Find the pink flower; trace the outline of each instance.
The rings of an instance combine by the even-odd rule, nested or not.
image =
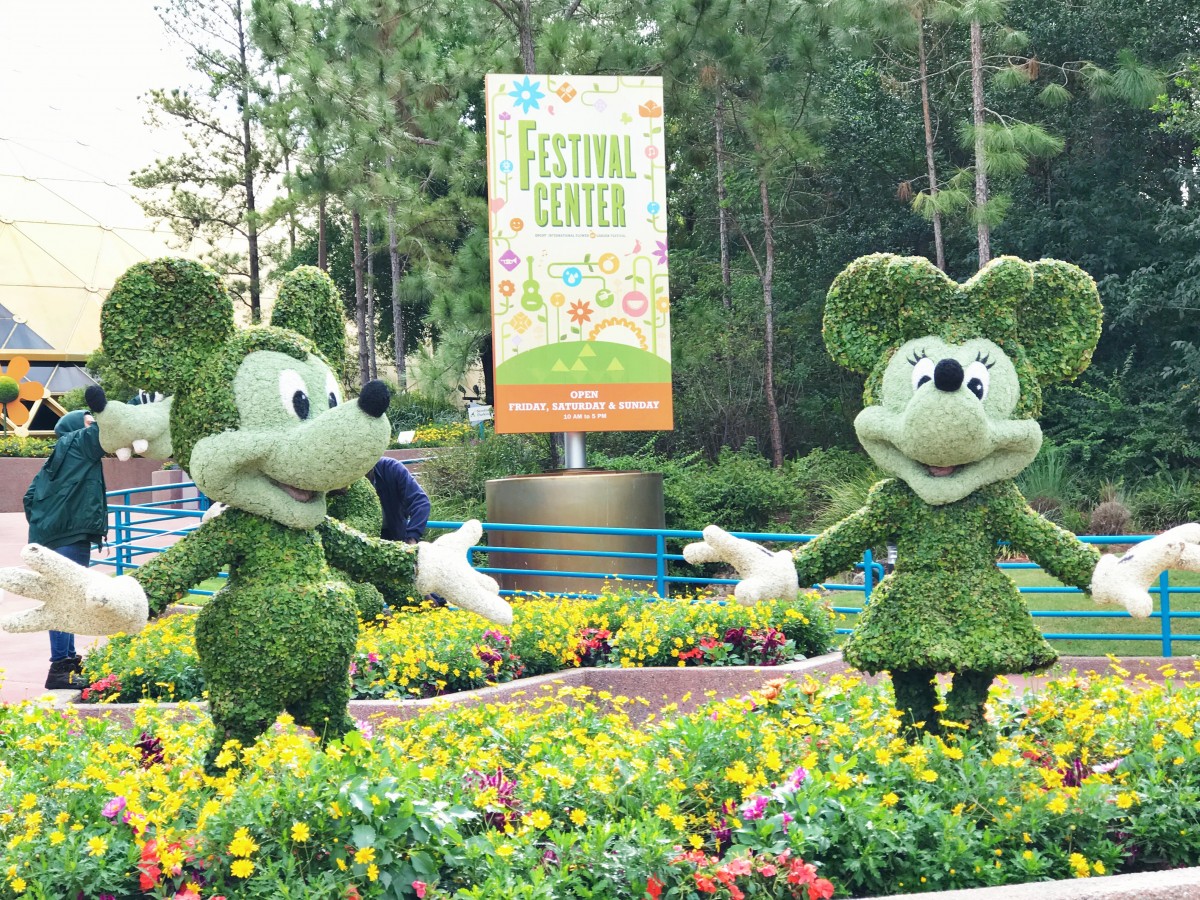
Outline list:
[[[427,884],[420,881],[413,881],[412,886],[418,898],[423,898],[426,896]]]
[[[122,796],[118,796],[106,803],[102,809],[102,815],[107,818],[115,818],[126,806],[126,799]]]

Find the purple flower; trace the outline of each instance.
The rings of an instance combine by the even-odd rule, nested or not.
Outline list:
[[[549,847],[544,852],[542,858],[542,865],[544,866],[559,865],[559,859],[553,849]]]
[[[788,777],[784,786],[786,790],[795,792],[799,788],[807,778],[807,770],[802,766],[796,768]]]
[[[379,662],[379,656],[373,652],[368,652],[368,662],[373,665]]]
[[[712,829],[711,835],[717,850],[718,855],[722,853],[724,849],[732,843],[732,830],[729,826],[727,820],[723,818],[719,826]]]
[[[602,113],[607,109],[607,103],[602,99],[598,99],[593,106],[596,111]]]
[[[749,820],[757,820],[763,818],[768,802],[768,798],[763,795],[756,795],[742,805],[741,810],[742,818]]]
[[[511,115],[507,111],[503,111],[499,114],[498,118],[503,121],[507,121],[511,119]]]
[[[656,249],[652,253],[658,263],[663,266],[667,265],[667,244],[663,241],[656,241]]]
[[[102,809],[102,815],[107,818],[115,818],[126,806],[126,799],[122,796],[117,796],[106,803]]]

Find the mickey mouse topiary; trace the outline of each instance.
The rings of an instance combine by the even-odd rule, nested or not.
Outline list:
[[[827,299],[823,333],[830,356],[845,367],[867,374],[864,409],[854,422],[859,439],[878,466],[893,477],[874,486],[864,507],[792,553],[771,554],[709,526],[704,542],[684,548],[689,562],[731,561],[743,577],[734,593],[743,602],[793,594],[800,583],[811,584],[853,565],[864,548],[894,540],[899,550],[894,572],[881,581],[843,649],[845,661],[867,672],[889,671],[907,734],[939,731],[943,716],[990,740],[983,707],[995,674],[1032,672],[1050,665],[1057,656],[1035,627],[1014,585],[995,565],[998,541],[1008,541],[1062,581],[1146,614],[1148,605],[1128,577],[1118,585],[1109,559],[1098,569],[1099,553],[1030,509],[1012,479],[1036,457],[1042,441],[1037,416],[1044,385],[1076,376],[1087,367],[1100,333],[1102,310],[1094,281],[1077,267],[1051,259],[1028,263],[1012,257],[997,258],[963,286],[955,283],[924,258],[878,254],[857,259],[835,279]],[[952,687],[942,714],[934,678],[938,672],[954,673]]]
[[[214,735],[206,760],[213,770],[225,741],[252,742],[285,709],[325,741],[351,730],[348,671],[359,623],[350,587],[332,577],[328,563],[390,595],[439,593],[452,603],[501,623],[511,622],[511,608],[499,598],[495,582],[468,567],[466,551],[482,533],[478,522],[467,523],[459,532],[416,547],[370,538],[327,516],[326,494],[362,479],[389,442],[388,391],[381,382],[368,383],[355,403],[343,402],[337,379],[308,338],[273,326],[234,332],[231,304],[213,273],[198,264],[158,259],[129,270],[106,301],[100,322],[106,350],[130,381],[171,394],[168,435],[161,432],[161,411],[107,402],[98,388],[88,397],[103,433],[111,425],[124,441],[169,444],[205,495],[229,508],[130,575],[110,578],[80,567],[35,544],[22,554],[30,569],[0,569],[0,587],[45,602],[2,623],[8,631],[56,629],[91,635],[137,630],[194,584],[229,565],[229,581],[197,618],[196,646],[208,688]],[[192,309],[198,295],[205,297],[205,310]],[[140,341],[129,324],[138,323]]]

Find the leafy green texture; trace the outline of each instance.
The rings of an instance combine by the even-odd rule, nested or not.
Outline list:
[[[192,533],[168,552],[154,558],[135,573],[155,613],[183,595],[189,587],[229,565],[229,582],[200,613],[196,626],[196,646],[208,691],[215,735],[207,757],[210,767],[227,739],[249,744],[286,710],[325,741],[342,735],[354,726],[345,711],[350,689],[346,674],[357,637],[358,617],[349,587],[332,579],[319,536],[313,531],[301,531],[231,508]]]
[[[1102,310],[1094,281],[1078,267],[1052,259],[1030,263],[1011,257],[996,258],[964,285],[956,284],[924,257],[903,257],[892,254],[873,254],[854,261],[834,280],[827,298],[823,329],[826,346],[833,359],[850,370],[871,374],[864,399],[867,404],[878,402],[879,382],[891,354],[905,342],[934,335],[951,344],[985,336],[1010,355],[1020,377],[1022,394],[1016,414],[1035,418],[1041,407],[1039,386],[1072,378],[1086,369],[1101,332]]]
[[[329,516],[366,535],[378,538],[382,528],[382,509],[377,493],[365,476],[352,484],[345,492],[327,495],[327,511]],[[355,601],[361,617],[367,622],[383,613],[384,599],[379,590],[370,584],[352,579],[335,569],[354,591]]]
[[[305,360],[315,349],[311,342],[295,333],[276,328],[257,328],[240,332],[224,347],[210,359],[204,368],[177,391],[171,413],[171,434],[176,460],[183,468],[188,469],[192,450],[202,438],[238,429],[240,420],[232,385],[243,360],[255,351],[269,351],[285,354],[299,361]]]
[[[1013,582],[995,566],[998,541],[1008,541],[1061,581],[1087,590],[1099,553],[1033,512],[1011,481],[984,486],[958,502],[934,506],[924,502],[902,481],[888,479],[873,488],[864,507],[797,551],[799,583],[809,585],[855,564],[863,548],[894,540],[899,550],[895,571],[880,583],[843,650],[846,661],[862,671],[1014,673],[1037,671],[1052,663],[1057,656],[1036,629]],[[925,720],[925,712],[913,709],[914,720]]]
[[[101,309],[100,325],[104,351],[121,378],[145,390],[172,394],[195,381],[211,354],[230,339],[234,333],[233,304],[218,274],[203,264],[178,258],[163,258],[134,264],[115,283]]]
[[[417,562],[416,545],[403,544],[367,536],[333,519],[326,519],[323,525],[318,529],[330,564],[356,580],[373,584],[390,602],[402,604],[419,602],[420,598],[412,598],[412,584]]]
[[[281,282],[278,295],[271,313],[270,325],[291,330],[307,337],[315,344],[320,353],[338,375],[345,369],[346,359],[345,343],[346,333],[340,296],[336,285],[328,274],[315,266],[303,265],[287,273]]]

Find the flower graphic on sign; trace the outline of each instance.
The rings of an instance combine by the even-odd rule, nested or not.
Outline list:
[[[6,371],[0,372],[0,406],[3,410],[4,417],[15,426],[23,426],[30,418],[29,410],[21,401],[39,401],[45,394],[45,387],[37,382],[20,382],[30,372],[30,363],[24,357],[16,356],[9,363]]]
[[[592,310],[589,302],[581,300],[572,303],[569,309],[570,317],[572,321],[582,326],[586,322],[590,321],[592,314]]]
[[[508,95],[514,98],[514,106],[520,106],[522,112],[527,114],[533,109],[539,109],[539,101],[545,98],[545,94],[540,91],[540,82],[533,82],[527,75],[523,81],[515,82],[513,91],[508,92]]]
[[[656,249],[652,253],[656,260],[661,265],[667,265],[667,246],[665,242],[661,241],[656,241]]]
[[[663,116],[663,108],[653,100],[648,100],[644,103],[639,105],[638,110],[639,116],[647,118],[658,118]]]
[[[515,292],[515,286],[513,282],[509,280],[505,280],[499,283],[498,290],[501,295],[505,297],[511,297]]]

